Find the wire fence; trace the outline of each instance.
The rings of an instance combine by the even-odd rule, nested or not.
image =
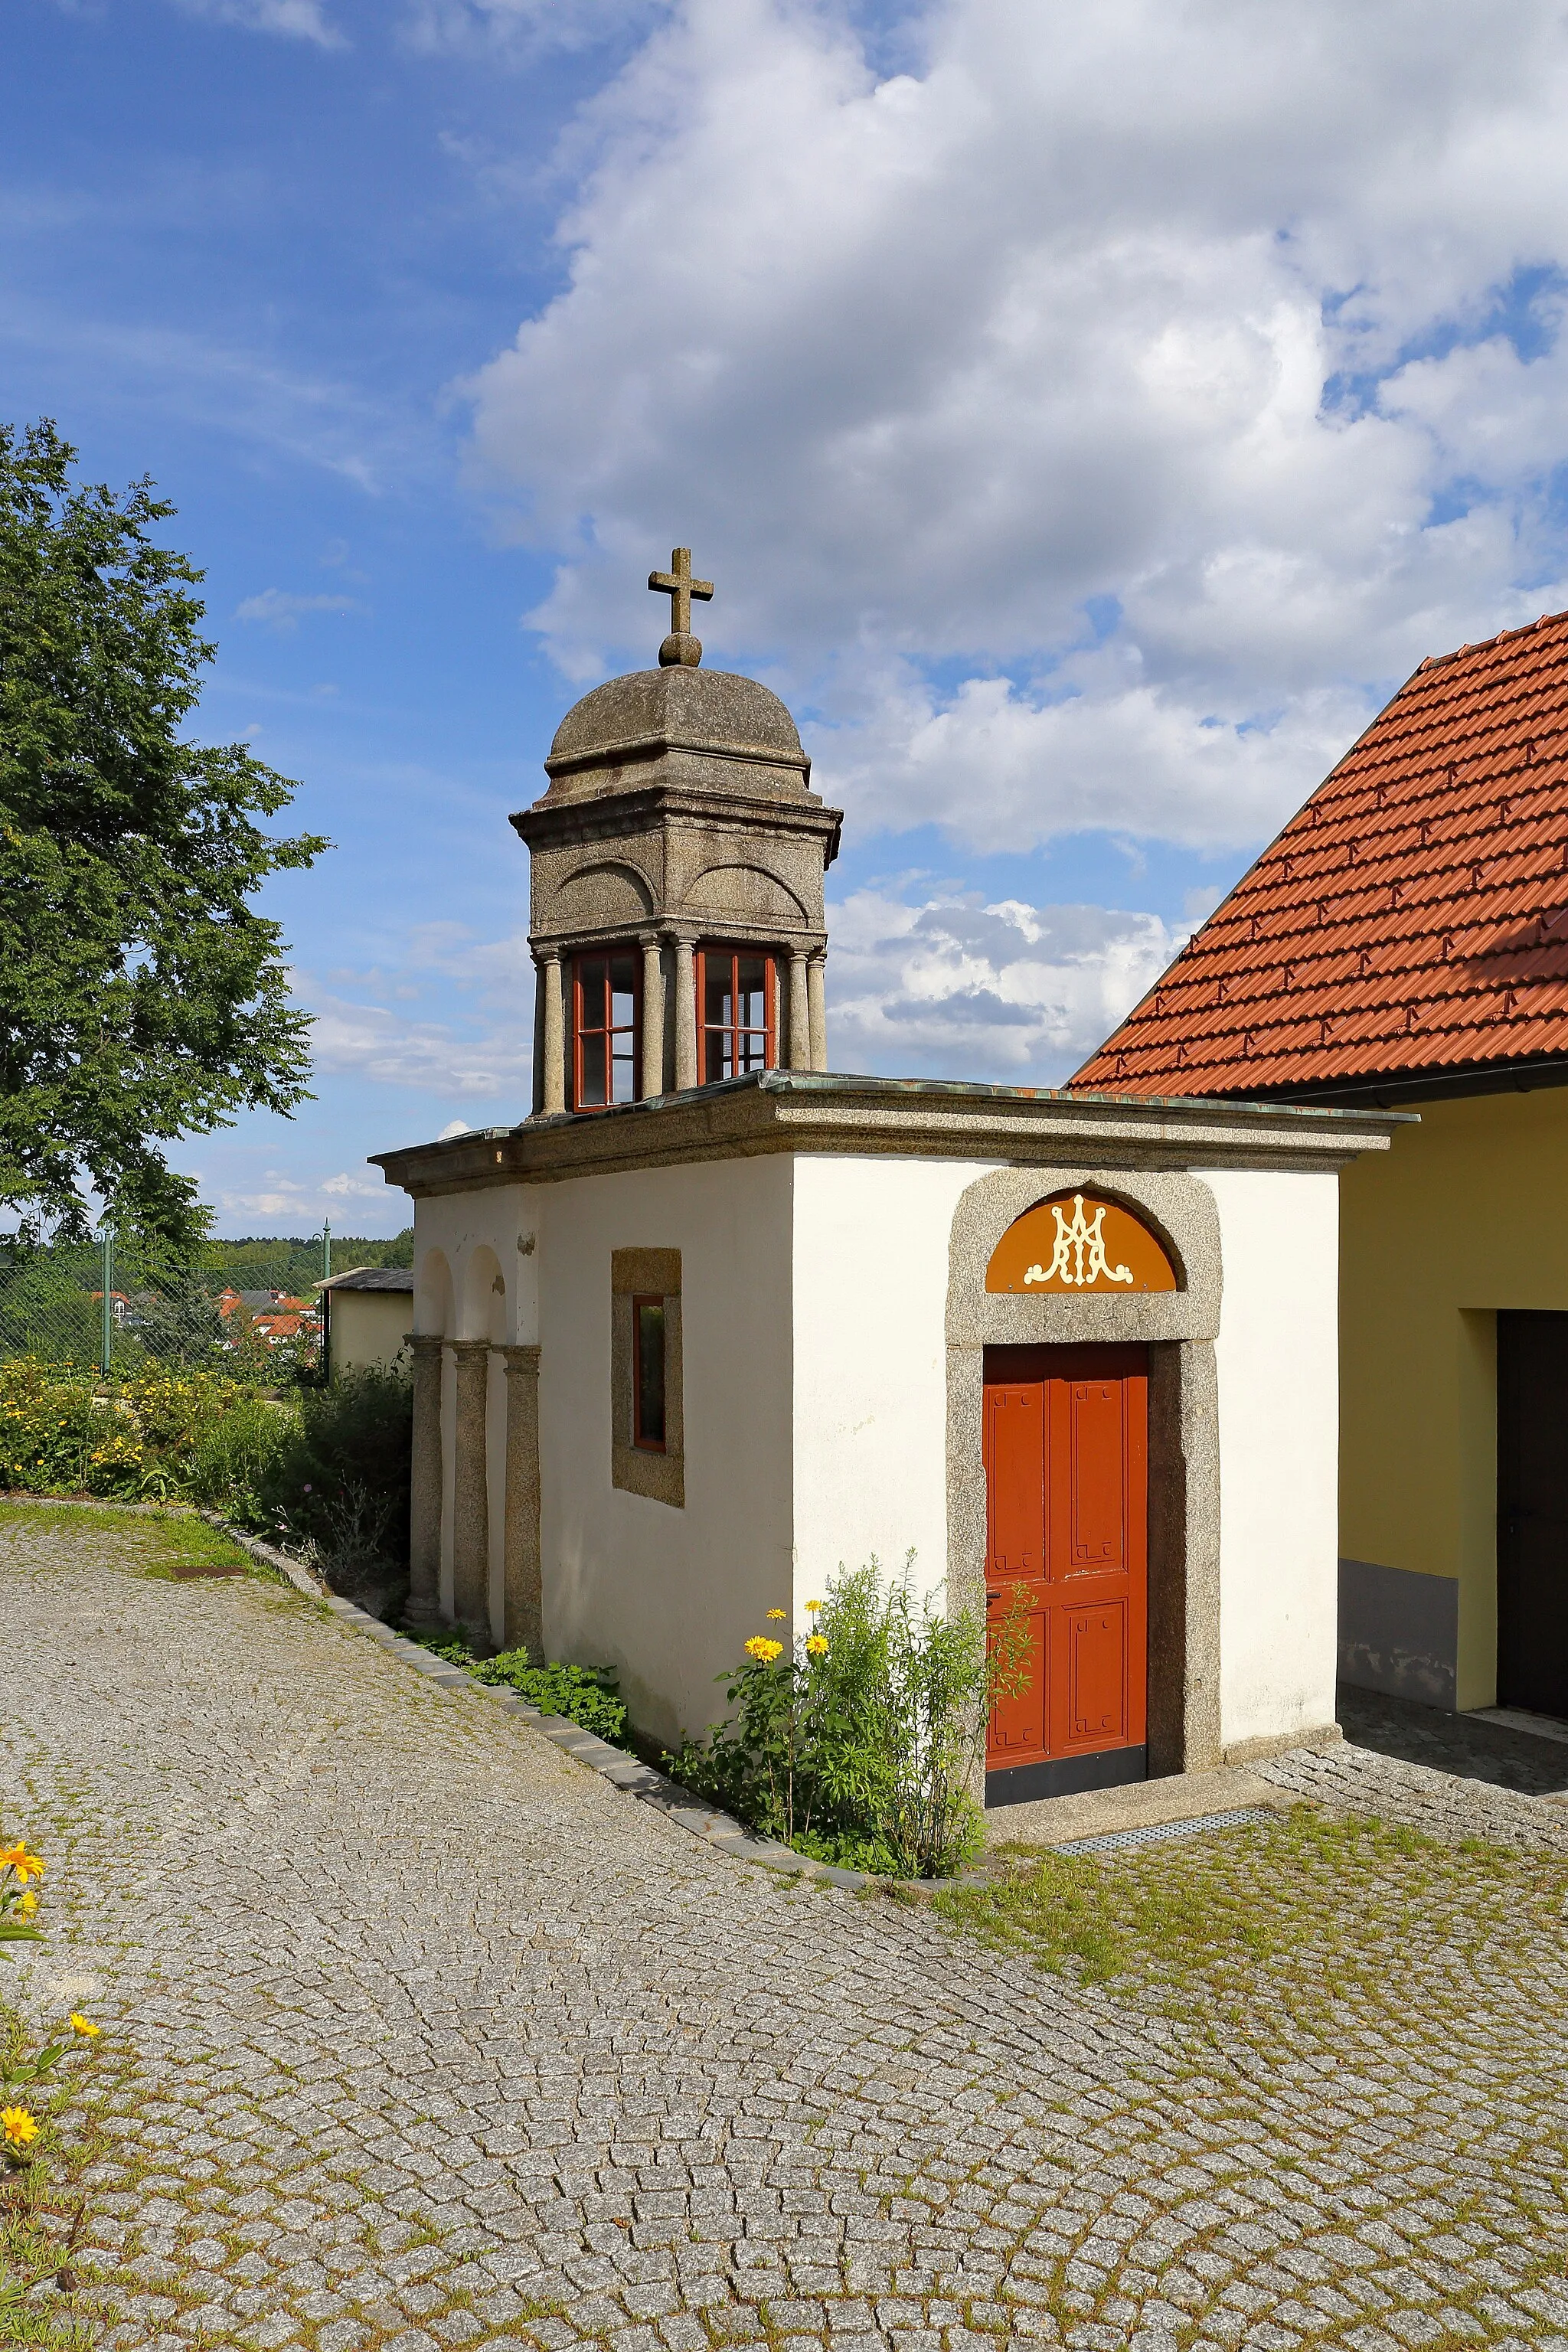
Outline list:
[[[92,1244],[29,1245],[0,1239],[0,1360],[23,1355],[111,1377],[155,1368],[200,1368],[275,1386],[315,1376],[321,1355],[321,1283],[332,1273],[334,1244],[329,1229],[301,1239],[212,1243],[192,1260],[179,1263],[106,1233]],[[339,1268],[369,1262],[403,1263],[397,1244],[350,1243],[338,1245]]]

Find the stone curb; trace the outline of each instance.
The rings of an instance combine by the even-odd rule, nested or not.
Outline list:
[[[308,1598],[330,1603],[333,1598],[326,1582],[302,1562],[232,1523],[215,1511],[200,1507],[196,1515],[220,1531],[258,1562],[281,1573],[294,1587]]]
[[[885,1889],[901,1884],[869,1874],[831,1866],[745,1830],[742,1825],[626,1750],[615,1747],[579,1725],[538,1710],[507,1686],[482,1683],[340,1596],[327,1594],[325,1606],[339,1623],[376,1642],[386,1652],[443,1688],[474,1692],[540,1731],[558,1748],[595,1770],[618,1789],[647,1803],[716,1851],[782,1872],[845,1887]],[[919,1883],[922,1887],[962,1883],[951,1880]]]
[[[902,1896],[924,1895],[943,1888],[991,1885],[985,1874],[973,1872],[941,1880],[903,1881],[828,1864],[748,1832],[738,1822],[632,1755],[572,1722],[542,1713],[504,1685],[486,1685],[340,1596],[300,1561],[204,1507],[194,1512],[258,1561],[280,1573],[304,1596],[322,1605],[339,1623],[368,1638],[443,1689],[475,1691],[540,1731],[555,1745],[718,1852],[785,1874],[853,1890],[868,1888]],[[5,1493],[0,1499],[167,1516],[163,1506],[122,1504],[101,1498],[42,1497]],[[193,1506],[174,1506],[179,1515],[192,1515]]]

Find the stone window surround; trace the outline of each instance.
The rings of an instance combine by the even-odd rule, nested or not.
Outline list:
[[[979,1179],[962,1194],[952,1224],[946,1317],[949,1587],[952,1604],[984,1610],[986,1502],[983,1444],[984,1346],[1142,1341],[1149,1346],[1149,1465],[1148,1752],[1150,1778],[1209,1769],[1223,1761],[1220,1706],[1219,1465],[1215,1360],[1223,1277],[1217,1207],[1208,1187],[1192,1174],[1109,1170],[1098,1162],[996,1171]],[[1177,1291],[1129,1297],[991,1294],[984,1290],[985,1270],[996,1244],[1016,1218],[1055,1192],[1089,1190],[1123,1206],[1151,1227],[1166,1249],[1179,1277]]]
[[[681,1254],[678,1248],[628,1247],[611,1251],[611,1482],[615,1487],[676,1508],[684,1508],[684,1444]],[[665,1310],[665,1446],[661,1452],[640,1447],[633,1443],[635,1336],[633,1301],[637,1297],[662,1298]]]

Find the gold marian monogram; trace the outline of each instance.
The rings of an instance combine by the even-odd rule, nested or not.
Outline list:
[[[1048,1267],[1032,1264],[1024,1274],[1025,1286],[1048,1282],[1058,1277],[1066,1286],[1089,1287],[1103,1278],[1109,1282],[1131,1284],[1134,1279],[1131,1270],[1123,1264],[1111,1268],[1108,1262],[1101,1229],[1106,1208],[1098,1204],[1091,1220],[1085,1217],[1082,1194],[1074,1195],[1074,1213],[1070,1223],[1065,1219],[1060,1205],[1052,1203],[1056,1230],[1053,1257]]]

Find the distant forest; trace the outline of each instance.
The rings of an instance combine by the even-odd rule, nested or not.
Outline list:
[[[270,1280],[287,1278],[308,1284],[321,1279],[322,1264],[322,1237],[320,1232],[310,1236],[274,1236],[212,1237],[204,1255],[220,1263],[231,1278],[247,1265],[254,1265]],[[414,1234],[412,1225],[390,1239],[331,1234],[331,1270],[339,1274],[354,1267],[412,1268],[414,1258]]]

